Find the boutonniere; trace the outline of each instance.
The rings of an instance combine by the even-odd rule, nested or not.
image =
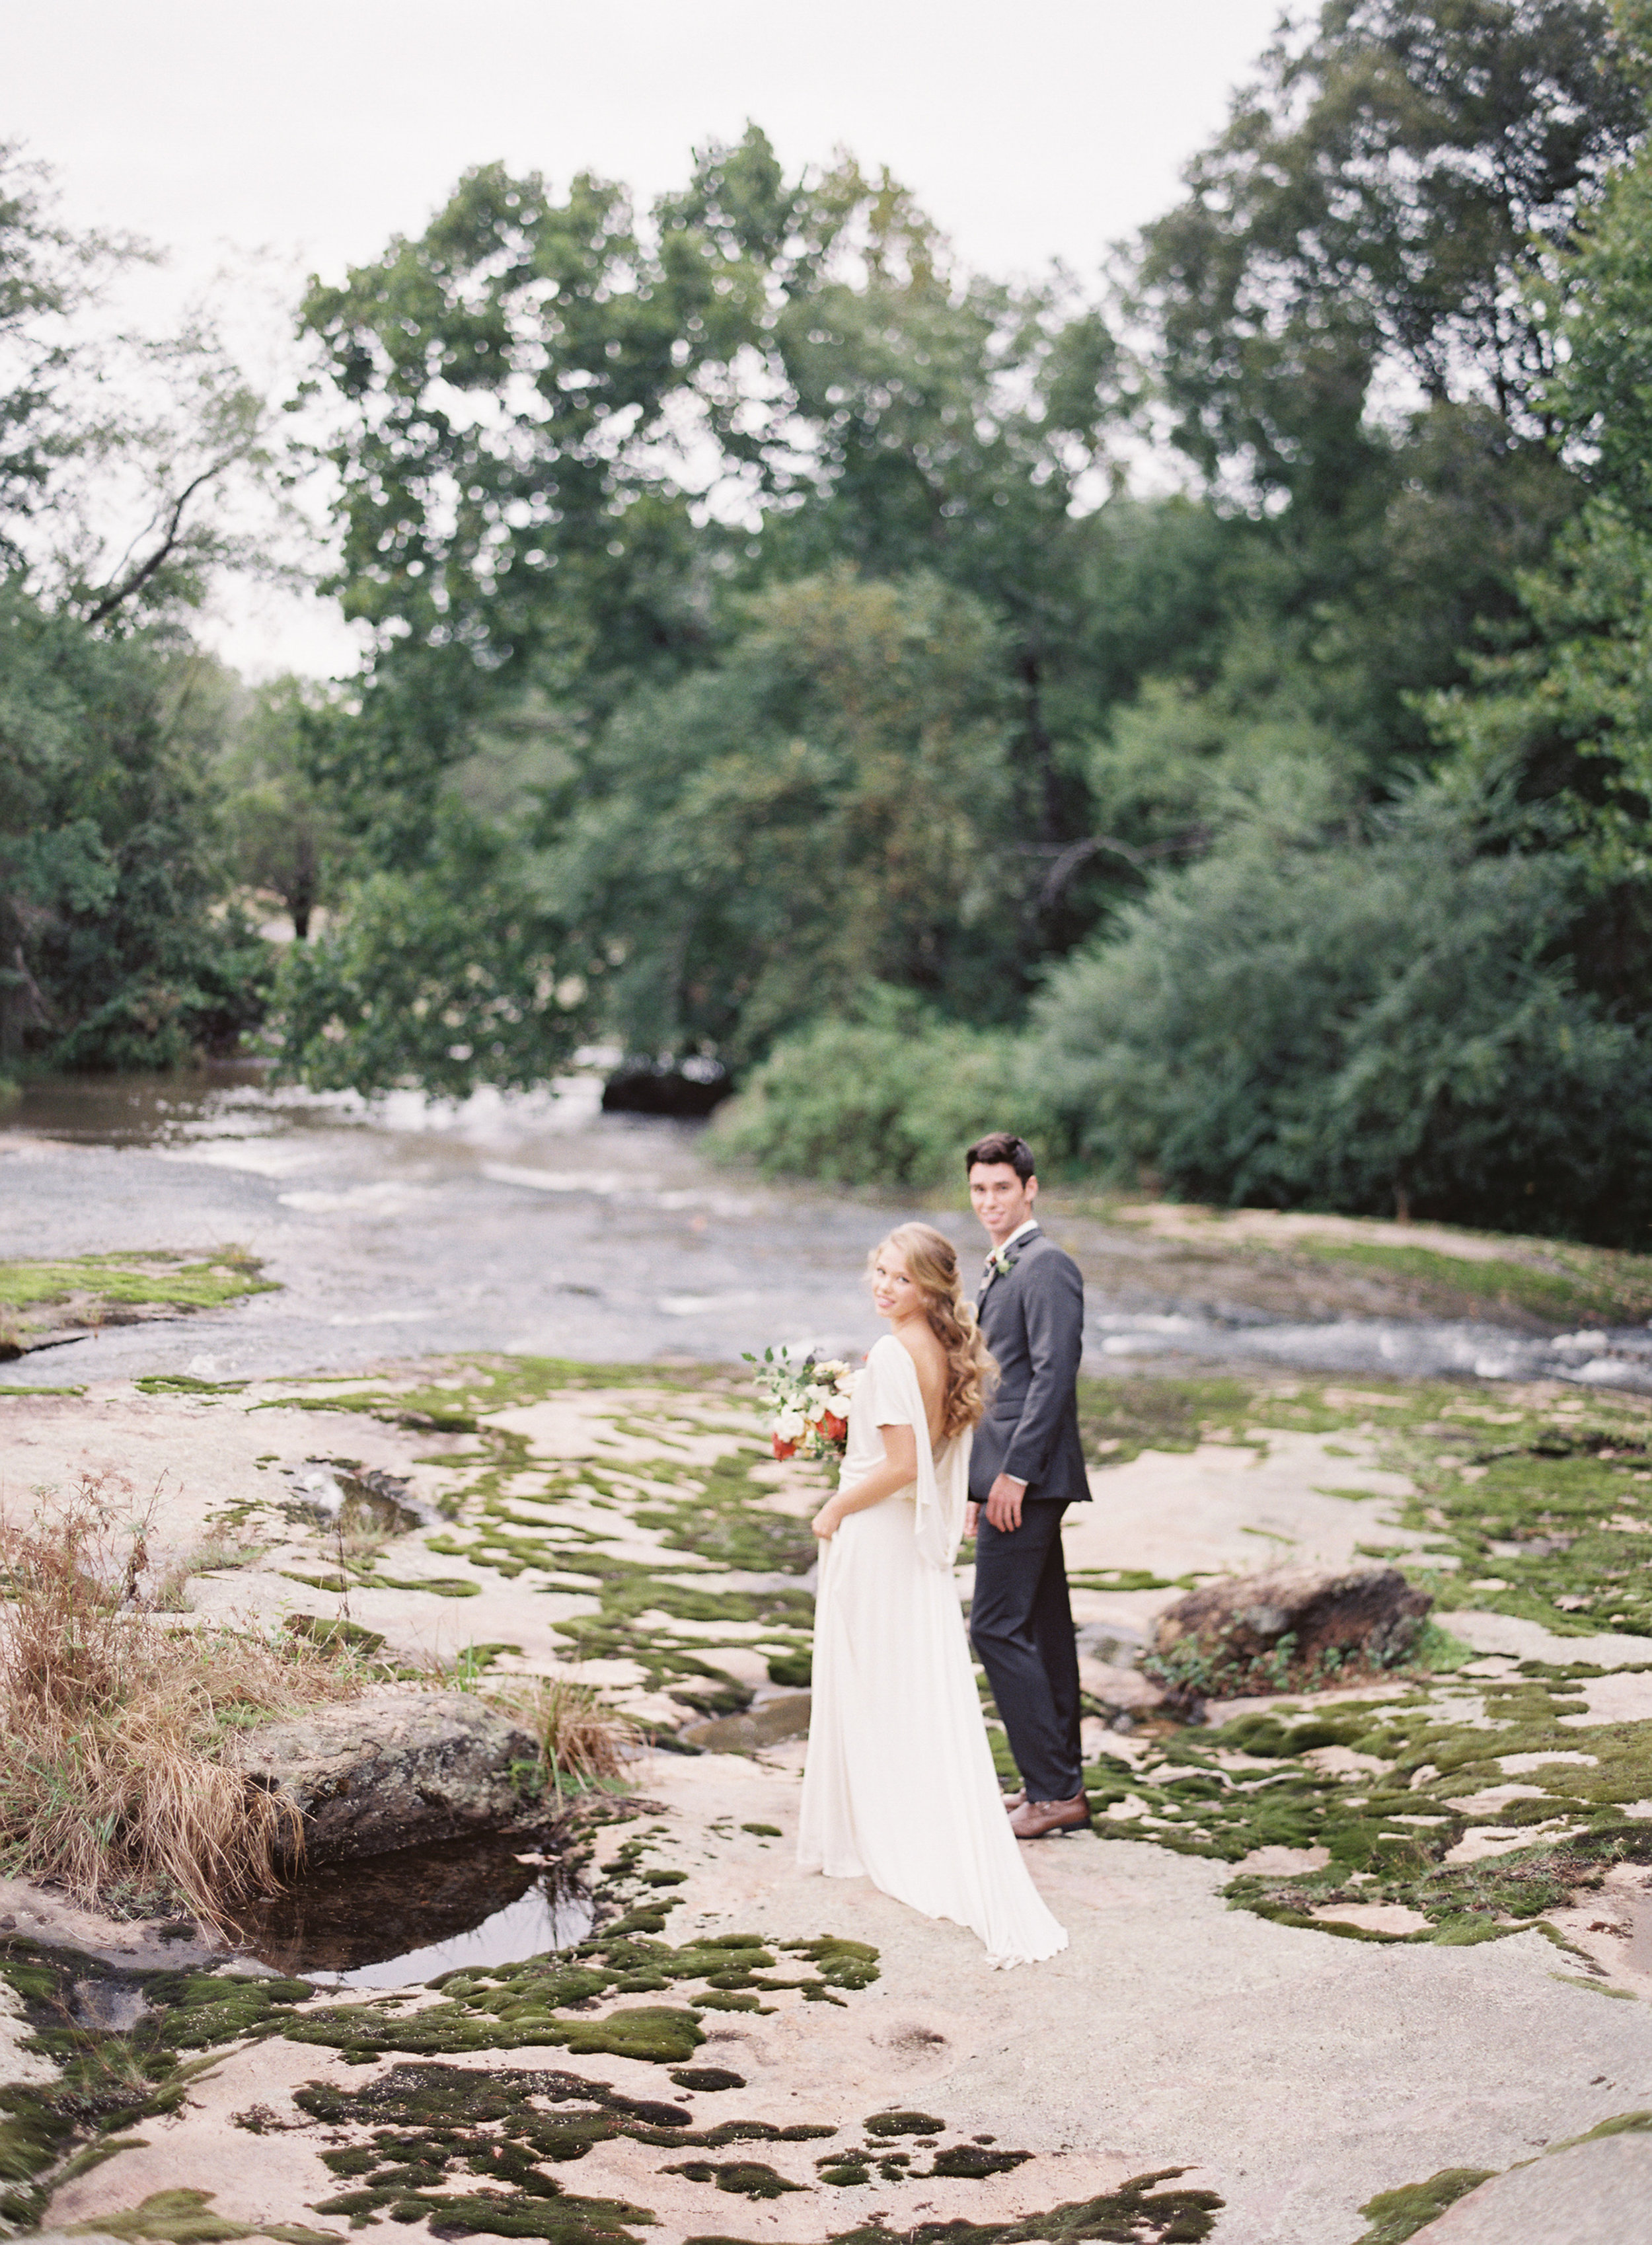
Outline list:
[[[1019,1258],[1012,1257],[1005,1250],[999,1250],[988,1258],[988,1267],[993,1276],[999,1278],[1006,1278],[1015,1266]]]

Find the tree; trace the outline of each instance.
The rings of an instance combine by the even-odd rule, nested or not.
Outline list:
[[[179,637],[150,634],[108,639],[30,600],[14,585],[0,587],[0,1067],[163,1068],[230,1049],[260,1016],[267,971],[264,948],[236,911],[220,911],[210,766],[222,721],[222,675]]]
[[[42,166],[24,162],[17,143],[0,143],[0,568],[15,569],[24,558],[16,540],[16,526],[38,507],[58,465],[82,437],[62,411],[64,379],[78,354],[71,322],[92,302],[102,275],[129,248],[98,235],[76,236],[58,222],[52,212],[49,175]]]
[[[337,700],[302,678],[288,675],[270,682],[247,695],[216,773],[224,795],[223,819],[231,866],[245,887],[277,895],[292,918],[295,939],[308,940],[314,911],[337,895],[349,851],[335,804],[314,782],[312,744],[317,734],[325,736],[337,717]]]
[[[1534,314],[1552,321],[1564,342],[1562,363],[1545,397],[1560,437],[1582,460],[1591,496],[1544,564],[1520,576],[1522,613],[1499,648],[1475,663],[1473,688],[1437,697],[1429,707],[1438,736],[1459,752],[1464,787],[1505,787],[1527,806],[1533,830],[1581,852],[1615,902],[1599,967],[1626,1000],[1642,1005],[1652,840],[1652,480],[1647,460],[1652,425],[1652,154],[1645,146],[1615,173],[1596,208],[1529,292]],[[1623,55],[1642,84],[1652,85],[1652,11],[1634,0],[1617,10]]]
[[[324,1089],[380,1091],[412,1080],[435,1091],[463,1095],[480,1082],[515,1088],[535,1085],[555,1074],[591,1033],[593,979],[599,967],[555,908],[535,891],[529,871],[495,832],[452,809],[443,817],[427,866],[416,871],[376,870],[354,887],[346,907],[321,939],[289,946],[281,964],[271,1024],[279,1076]]]
[[[46,173],[0,150],[0,1067],[162,1067],[230,1048],[261,1012],[265,952],[237,912],[222,910],[212,770],[232,700],[223,673],[191,645],[183,621],[213,571],[244,549],[225,512],[224,487],[258,458],[260,411],[207,329],[197,326],[151,349],[113,338],[92,323],[100,284],[135,245],[68,232],[54,217]]]
[[[996,629],[982,606],[928,575],[884,583],[843,568],[762,593],[723,666],[626,705],[581,766],[565,839],[552,853],[555,892],[614,958],[607,991],[610,1022],[634,1050],[708,1049],[744,1064],[783,1031],[844,1004],[868,982],[890,982],[985,1019],[1013,1014],[1019,994],[1015,919],[1002,909],[1017,878],[999,866],[996,844],[1015,788]]]
[[[1580,987],[1567,953],[1589,897],[1579,869],[1560,854],[1510,849],[1493,811],[1464,811],[1439,790],[1423,789],[1381,824],[1349,834],[1346,820],[1303,804],[1266,803],[1195,868],[1161,879],[1114,937],[1059,968],[1039,1005],[1028,1075],[1066,1116],[1077,1152],[1131,1178],[1144,1167],[1173,1193],[1232,1204],[1332,1207],[1642,1245],[1652,1224],[1652,1036]]]
[[[1139,288],[1162,336],[1160,371],[1176,441],[1209,477],[1226,472],[1258,495],[1277,491],[1335,515],[1340,490],[1361,482],[1373,438],[1366,416],[1381,383],[1406,411],[1409,394],[1436,406],[1479,401],[1518,435],[1546,429],[1545,392],[1554,370],[1554,324],[1519,285],[1572,240],[1581,214],[1644,128],[1643,105],[1604,0],[1328,0],[1305,38],[1279,37],[1218,140],[1188,167],[1188,199],[1147,229]]]
[[[307,304],[335,410],[345,607],[379,634],[352,769],[382,777],[381,794],[430,802],[447,764],[471,753],[477,729],[532,683],[587,729],[599,727],[628,696],[715,660],[739,617],[722,594],[850,561],[878,576],[934,570],[988,599],[1009,627],[1003,650],[1021,706],[1018,817],[1032,846],[1054,855],[1083,811],[1079,761],[1060,752],[1069,648],[1082,640],[1080,578],[1092,551],[1073,510],[1120,409],[1117,355],[1106,324],[1066,281],[1019,292],[952,273],[932,225],[888,175],[870,179],[850,160],[789,184],[755,127],[740,144],[701,150],[687,183],[640,223],[621,189],[582,175],[559,202],[536,175],[515,180],[497,165],[469,173],[430,229]],[[416,825],[385,801],[379,811],[382,851],[416,850]]]

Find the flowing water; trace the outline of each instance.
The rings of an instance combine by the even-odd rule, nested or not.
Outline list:
[[[234,1242],[259,1255],[280,1288],[223,1310],[119,1327],[0,1367],[0,1382],[19,1386],[171,1371],[207,1379],[342,1372],[420,1353],[499,1348],[597,1361],[730,1361],[773,1342],[863,1350],[879,1330],[860,1283],[866,1251],[893,1220],[927,1214],[972,1255],[980,1238],[963,1211],[732,1177],[704,1158],[700,1125],[600,1113],[594,1075],[529,1095],[484,1092],[460,1104],[401,1093],[376,1102],[267,1089],[253,1067],[187,1076],[61,1082],[32,1088],[0,1125],[0,1257],[159,1247],[202,1252]],[[1652,1390],[1652,1332],[1640,1328],[1555,1336],[1483,1320],[1351,1313],[1346,1307],[1258,1289],[1237,1258],[1212,1266],[1126,1226],[1058,1222],[1086,1271],[1090,1368],[1237,1365],[1351,1374],[1567,1380]]]

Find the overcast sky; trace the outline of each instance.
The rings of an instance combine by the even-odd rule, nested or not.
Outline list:
[[[331,276],[378,252],[391,234],[418,232],[465,166],[496,159],[561,183],[584,167],[629,183],[643,199],[682,180],[693,146],[761,123],[791,170],[846,146],[912,186],[969,264],[999,273],[1036,273],[1054,257],[1092,275],[1113,243],[1172,200],[1182,162],[1222,123],[1229,91],[1269,40],[1279,0],[1024,0],[1018,8],[967,0],[835,0],[806,7],[782,0],[495,1],[485,8],[408,0],[61,0],[26,9],[15,0],[6,12],[0,139],[19,139],[57,170],[72,220],[132,229],[171,252],[169,273],[147,292],[149,314],[254,254],[283,295],[308,270]],[[247,669],[335,668],[349,660],[348,641],[315,602],[240,597],[226,601],[206,634]]]

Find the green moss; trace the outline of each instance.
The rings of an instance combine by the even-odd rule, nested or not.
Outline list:
[[[1378,2194],[1360,2208],[1359,2212],[1368,2219],[1369,2227],[1353,2245],[1401,2245],[1480,2183],[1490,2179],[1493,2171],[1448,2167],[1425,2181]]]
[[[1235,1380],[1163,1380],[1133,1375],[1117,1379],[1080,1378],[1078,1383],[1080,1429],[1087,1455],[1109,1463],[1123,1463],[1148,1449],[1185,1452],[1197,1447],[1203,1429],[1214,1420],[1227,1425],[1242,1415],[1254,1392],[1253,1383]]]
[[[935,2178],[983,2180],[1012,2171],[1034,2156],[1026,2151],[991,2151],[972,2144],[954,2146],[938,2152],[927,2174]]]
[[[348,1648],[367,1657],[377,1652],[386,1642],[384,1635],[342,1617],[324,1618],[296,1614],[288,1617],[283,1627],[292,1634],[301,1636],[323,1647],[338,1650]]]
[[[1226,1889],[1231,1905],[1343,1938],[1391,1938],[1315,1920],[1314,1910],[1338,1904],[1396,1902],[1424,1914],[1428,1928],[1405,1937],[1456,1946],[1520,1931],[1619,1861],[1652,1861],[1652,1825],[1624,1814],[1624,1805],[1652,1797],[1652,1724],[1562,1727],[1561,1719],[1581,1706],[1570,1672],[1536,1668],[1473,1685],[1418,1683],[1392,1701],[1248,1717],[1219,1729],[1183,1731],[1157,1739],[1135,1768],[1104,1752],[1085,1775],[1101,1836],[1147,1838],[1174,1850],[1237,1862],[1257,1847],[1325,1848],[1331,1861],[1318,1872],[1236,1877]],[[1580,1753],[1594,1755],[1594,1766],[1540,1760],[1516,1780],[1534,1794],[1481,1813],[1452,1806],[1506,1784],[1502,1757]],[[1532,1833],[1530,1843],[1473,1863],[1446,1864],[1443,1859],[1475,1823]],[[1393,1767],[1340,1776],[1308,1767],[1304,1756],[1323,1746],[1342,1746]],[[1111,1817],[1108,1809],[1139,1807],[1143,1814]]]
[[[186,1262],[181,1256],[165,1251],[132,1251],[55,1260],[11,1260],[0,1262],[0,1306],[17,1309],[83,1301],[92,1310],[101,1306],[164,1305],[184,1309],[220,1307],[255,1292],[277,1290],[274,1282],[261,1278],[261,1260],[236,1247],[218,1250],[210,1261]]]
[[[199,1395],[230,1394],[244,1392],[248,1383],[244,1380],[217,1382],[202,1380],[186,1374],[153,1374],[139,1377],[133,1383],[138,1391],[146,1394],[176,1394]]]
[[[1575,1975],[1553,1972],[1548,1976],[1566,1985],[1600,1994],[1611,1998],[1633,2002],[1639,2000],[1631,1991],[1610,1987],[1599,1981],[1581,1977]]]
[[[1652,2110],[1642,2109],[1615,2116],[1576,2136],[1556,2142],[1546,2147],[1546,2157],[1572,2148],[1578,2145],[1623,2133],[1652,2133]]]
[[[1223,2201],[1213,2193],[1191,2189],[1172,2190],[1155,2187],[1173,2181],[1186,2170],[1171,2168],[1133,2178],[1118,2189],[1084,2201],[1069,2202],[1011,2221],[978,2224],[958,2221],[917,2222],[900,2232],[900,2245],[1082,2245],[1082,2241],[1115,2239],[1138,2245],[1195,2245],[1209,2236]],[[891,2245],[890,2233],[880,2219],[850,2231],[832,2233],[825,2245]],[[717,2240],[688,2239],[686,2245],[717,2245]]]
[[[1644,1322],[1652,1308],[1652,1259],[1625,1255],[1588,1269],[1580,1262],[1568,1269],[1502,1258],[1456,1257],[1436,1250],[1384,1241],[1331,1238],[1304,1234],[1292,1239],[1290,1252],[1328,1262],[1382,1271],[1409,1280],[1442,1300],[1442,1307],[1495,1306],[1559,1323],[1592,1318],[1603,1323]]]
[[[719,2190],[755,2200],[768,2200],[800,2190],[804,2187],[789,2182],[767,2165],[753,2161],[722,2162],[691,2161],[673,2164],[663,2171],[682,2174],[692,2181],[714,2183]]]
[[[545,2239],[549,2245],[635,2245],[634,2229],[653,2225],[654,2218],[649,2209],[624,2201],[586,2198],[565,2193],[554,2181],[540,2180],[538,2187],[506,2197],[497,2192],[430,2195],[404,2181],[347,2194],[319,2203],[315,2211],[349,2214],[353,2228],[370,2226],[386,2211],[393,2221],[409,2224],[430,2218],[440,2223],[440,2235],[484,2235]],[[416,2181],[422,2170],[409,2169],[409,2181]]]
[[[834,1936],[826,1936],[806,1942],[796,1942],[781,1944],[787,1952],[800,1955],[816,1964],[821,1980],[830,1986],[856,1991],[871,1984],[880,1977],[877,1968],[878,1952],[875,1947]]]
[[[1448,1592],[1454,1605],[1486,1608],[1538,1621],[1554,1633],[1652,1633],[1652,1539],[1633,1523],[1652,1519],[1645,1502],[1652,1465],[1652,1406],[1641,1398],[1588,1396],[1567,1414],[1525,1412],[1488,1440],[1489,1428],[1436,1423],[1394,1437],[1386,1461],[1408,1475],[1418,1491],[1401,1513],[1404,1524],[1432,1531],[1431,1542],[1458,1563]],[[1422,1559],[1408,1563],[1408,1571],[1432,1588],[1445,1588]]]
[[[76,2163],[75,2145],[90,2133],[93,2140],[78,2157],[81,2169],[112,2154],[133,2123],[177,2111],[198,2076],[215,2065],[220,2045],[272,2033],[312,1991],[304,1981],[252,1980],[209,1972],[121,1973],[68,1949],[43,1950],[15,1940],[0,1950],[0,1976],[20,1997],[30,2031],[29,2046],[60,2069],[55,2084],[6,2086],[7,2113],[0,2122],[0,2217],[11,2223],[36,2228],[46,2208],[44,2178]],[[76,1985],[91,1981],[136,1991],[147,2006],[134,2025],[123,2032],[76,2025]],[[192,2061],[179,2058],[187,2049],[208,2053]]]
[[[897,2110],[870,2116],[863,2123],[869,2134],[883,2139],[907,2136],[933,2136],[943,2133],[946,2125],[944,2120],[916,2111]]]
[[[485,2177],[494,2187],[488,2221],[466,2214],[467,2225],[504,2235],[561,2235],[540,2227],[547,2201],[574,2212],[567,2217],[589,2225],[599,2218],[590,2210],[613,2202],[570,2199],[543,2169],[582,2159],[592,2147],[622,2137],[653,2146],[716,2151],[739,2142],[809,2141],[832,2134],[829,2127],[802,2124],[784,2129],[760,2121],[734,2121],[696,2133],[680,2107],[636,2099],[580,2076],[538,2071],[477,2070],[439,2065],[396,2065],[357,2092],[315,2082],[295,2092],[298,2108],[329,2127],[371,2131],[372,2140],[321,2154],[334,2174],[355,2187],[315,2208],[362,2221],[383,2210],[399,2221],[436,2215],[446,2230],[456,2199],[431,2195],[458,2174]],[[774,2170],[753,2161],[694,2160],[672,2169],[759,2199],[777,2194],[766,2181]],[[629,2223],[649,2219],[641,2208],[601,2217]],[[574,2228],[566,2235],[583,2240],[588,2229]]]
[[[775,1955],[754,1935],[727,1936],[675,1947],[640,1936],[659,1930],[660,1914],[633,1912],[566,1957],[542,1957],[483,1970],[464,1968],[434,1982],[446,2000],[399,2018],[378,2005],[349,2004],[312,2010],[283,2028],[289,2039],[327,2045],[365,2058],[386,2052],[438,2054],[544,2045],[565,2047],[575,2054],[628,2056],[667,2066],[684,2066],[703,2039],[697,2019],[702,2010],[757,2010],[763,1993],[796,1987],[816,2000],[829,1999],[832,1988],[861,1988],[877,1977],[876,1950],[829,1938],[791,1945],[816,1968],[807,1978],[775,1978]],[[601,1997],[662,1991],[674,1986],[692,1988],[693,2010],[656,2005],[622,2009],[596,2018],[574,2009]]]
[[[210,2211],[214,2193],[175,2187],[151,2194],[136,2208],[70,2226],[65,2234],[106,2233],[143,2245],[146,2241],[164,2241],[166,2245],[222,2245],[222,2242],[257,2237],[281,2240],[283,2245],[335,2245],[335,2233],[282,2223],[244,2224]]]

